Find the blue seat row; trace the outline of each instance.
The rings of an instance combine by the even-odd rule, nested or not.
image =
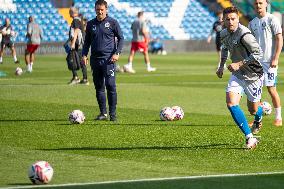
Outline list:
[[[18,34],[16,41],[25,41],[26,27],[29,15],[34,15],[37,21],[44,30],[44,41],[62,41],[66,40],[69,27],[67,23],[64,19],[52,5],[49,0],[14,0],[13,3],[15,3],[17,7],[17,12],[13,13],[6,13],[1,12],[0,17],[0,22],[3,23],[3,21],[6,17],[10,18],[13,25]],[[212,13],[197,0],[191,0],[186,10],[180,27],[189,35],[191,39],[206,39],[214,21],[216,20],[216,16]],[[128,3],[130,7],[138,7],[145,11],[150,12],[156,17],[167,17],[174,0],[118,0],[119,3]],[[132,36],[131,30],[130,28],[132,21],[136,19],[136,15],[129,15],[126,10],[117,9],[114,5],[110,4],[109,7],[109,15],[117,19],[120,24],[126,40],[131,40]],[[94,8],[95,0],[75,0],[75,6],[78,7],[80,12],[89,20],[95,17],[95,13]],[[154,25],[149,22],[149,28],[152,38],[169,39],[174,39],[163,25]]]

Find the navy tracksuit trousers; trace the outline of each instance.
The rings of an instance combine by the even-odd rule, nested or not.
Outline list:
[[[90,66],[91,64],[93,80],[96,91],[96,96],[100,111],[101,114],[107,114],[106,103],[106,99],[105,88],[107,91],[107,96],[109,108],[109,115],[116,115],[117,95],[116,89],[115,68],[115,64],[106,59],[92,58],[91,56]]]

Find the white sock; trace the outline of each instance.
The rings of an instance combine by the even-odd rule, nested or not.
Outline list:
[[[32,66],[33,68],[33,62],[32,62],[28,65],[30,65],[30,71],[34,70],[33,69]]]
[[[17,60],[17,57],[16,56],[12,57],[14,58],[14,62],[18,61]]]
[[[151,68],[150,62],[149,62],[145,65],[147,65],[147,69]]]
[[[282,120],[281,111],[281,107],[277,108],[275,108],[275,113],[276,119]]]
[[[251,133],[245,136],[246,138],[247,139],[253,137],[253,134]]]
[[[131,68],[132,68],[132,62],[128,62],[128,67]]]
[[[0,62],[2,62],[2,57],[0,57]]]

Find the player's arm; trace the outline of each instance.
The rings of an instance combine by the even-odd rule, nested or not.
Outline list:
[[[80,32],[80,29],[79,28],[75,28],[74,31],[73,38],[72,36],[71,43],[71,49],[75,49],[76,40],[77,40],[79,32]]]
[[[241,40],[241,43],[243,47],[247,51],[248,57],[244,59],[241,61],[233,63],[234,69],[234,71],[238,70],[239,68],[245,64],[260,64],[260,59],[261,59],[263,55],[259,45],[256,40],[254,36],[250,33],[246,33]]]
[[[142,28],[142,32],[146,43],[148,46],[149,41],[150,43],[150,38],[148,30],[146,25],[145,22]]]
[[[27,29],[27,37],[30,37],[32,34],[32,26],[31,28],[30,24],[28,24]]]
[[[227,60],[229,52],[227,48],[223,45],[222,44],[221,51],[221,58],[219,64],[218,62],[218,67],[216,73],[219,78],[222,78],[224,69],[224,66]]]
[[[275,35],[275,52],[273,57],[272,60],[270,67],[274,68],[277,67],[278,63],[279,57],[281,53],[283,45],[283,38],[282,33],[279,33]]]
[[[124,37],[122,31],[118,22],[116,20],[114,23],[114,34],[117,39],[117,47],[116,51],[113,55],[111,61],[114,62],[118,61],[119,57],[120,57],[120,53],[121,53],[124,41]]]
[[[214,28],[212,28],[209,34],[207,39],[207,43],[210,43],[213,35],[214,33]]]

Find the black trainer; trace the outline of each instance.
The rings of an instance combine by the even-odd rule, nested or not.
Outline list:
[[[86,79],[82,79],[84,80],[81,80],[79,84],[85,85],[89,85],[89,81]]]
[[[18,60],[13,63],[18,64],[21,62]]]
[[[96,120],[107,120],[107,114],[102,114],[98,115],[95,119]]]
[[[258,134],[260,130],[262,127],[262,120],[258,121],[254,121],[253,125],[252,126],[251,130],[253,134]]]
[[[116,115],[110,115],[110,121],[112,121],[116,122],[117,120],[117,119]]]

